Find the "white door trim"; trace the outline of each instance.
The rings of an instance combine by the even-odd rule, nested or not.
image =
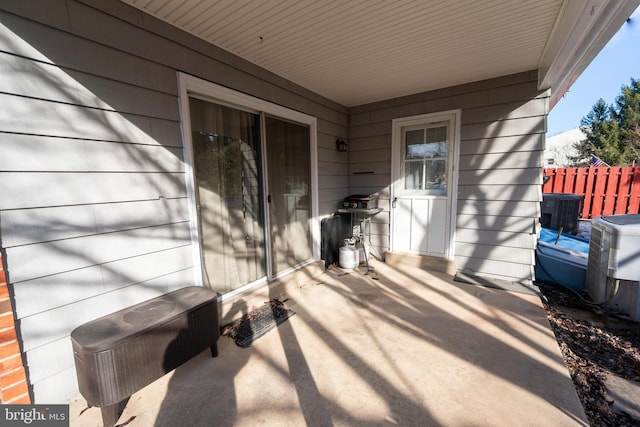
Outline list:
[[[449,232],[449,243],[446,253],[446,259],[454,260],[455,250],[456,216],[457,206],[458,171],[460,143],[461,109],[438,112],[393,119],[392,124],[392,143],[391,174],[390,199],[392,204],[397,194],[397,187],[400,177],[401,169],[402,127],[444,121],[451,122],[452,136],[449,156],[451,160],[447,166],[452,182],[447,187],[447,210],[449,214],[447,220]],[[395,210],[391,206],[390,250],[394,252],[394,235],[396,226]]]

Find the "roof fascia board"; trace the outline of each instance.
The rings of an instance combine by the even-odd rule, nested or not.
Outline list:
[[[628,18],[640,4],[640,0],[621,1],[617,0],[591,0],[584,2],[579,2],[568,0],[564,3],[540,62],[539,69],[538,85],[540,90],[551,89],[550,110],[554,106]]]

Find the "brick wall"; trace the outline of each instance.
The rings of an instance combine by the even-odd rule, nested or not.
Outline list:
[[[2,254],[0,252],[0,403],[7,404],[31,404],[31,399],[28,390],[27,380],[15,327],[13,309],[11,302],[4,266]]]

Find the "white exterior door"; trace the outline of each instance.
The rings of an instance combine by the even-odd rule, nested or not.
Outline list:
[[[412,253],[453,259],[453,235],[455,220],[455,188],[457,184],[457,160],[460,111],[450,111],[442,113],[425,115],[393,120],[393,147],[392,166],[393,180],[391,200],[392,235],[391,244],[391,251]]]

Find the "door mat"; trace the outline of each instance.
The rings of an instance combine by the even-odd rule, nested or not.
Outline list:
[[[257,339],[296,313],[285,308],[282,301],[275,299],[270,301],[260,308],[252,311],[241,318],[225,325],[221,327],[221,335],[232,338],[239,347],[248,347]]]

